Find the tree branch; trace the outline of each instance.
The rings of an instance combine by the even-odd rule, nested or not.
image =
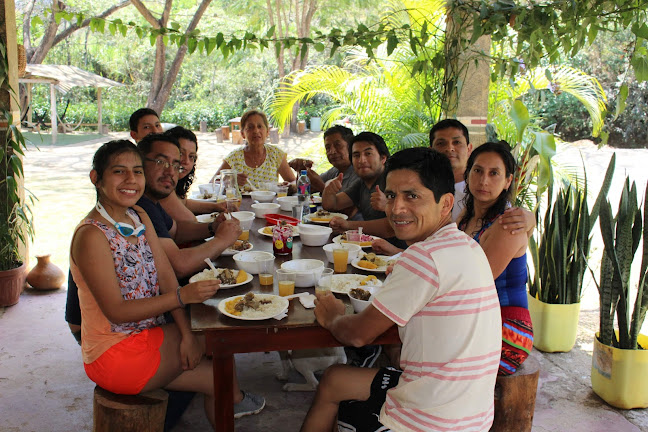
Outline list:
[[[90,23],[92,19],[88,18],[81,23],[81,25],[74,24],[64,30],[57,35],[54,40],[52,46],[54,46],[78,30],[87,27]],[[107,9],[100,14],[95,17],[97,18],[105,18],[109,16],[119,10],[131,4],[131,0],[124,0],[122,2]]]
[[[32,56],[34,51],[31,44],[31,16],[34,8],[35,0],[29,0],[26,7],[23,19],[23,45],[25,48],[26,53],[26,57],[29,58]]]
[[[40,65],[51,48],[59,25],[56,23],[55,16],[57,12],[64,9],[65,5],[57,0],[53,0],[52,3],[51,13],[49,17],[43,37],[38,47],[34,51],[31,57],[27,59],[28,63],[36,63]]]
[[[160,23],[152,14],[140,0],[131,0],[133,5],[140,13],[144,18],[153,28],[158,29],[160,28]]]

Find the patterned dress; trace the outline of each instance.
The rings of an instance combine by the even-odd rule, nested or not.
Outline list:
[[[240,173],[246,174],[255,187],[259,187],[262,182],[277,182],[278,176],[279,168],[283,159],[286,157],[286,153],[277,147],[269,144],[265,144],[266,157],[263,163],[258,168],[253,168],[245,164],[244,147],[237,149],[226,156],[225,160],[229,165],[233,169]]]
[[[157,273],[152,252],[145,235],[137,238],[137,244],[132,244],[114,229],[96,220],[88,219],[82,222],[80,226],[90,224],[100,229],[106,237],[113,256],[115,272],[123,299],[130,300],[158,296],[160,293]],[[112,346],[134,333],[150,328],[165,324],[164,315],[148,318],[140,321],[116,324],[109,321],[103,314],[75,264],[71,261],[71,267],[74,279],[79,286],[79,295],[82,318],[82,336],[83,344],[82,349],[84,362],[88,364],[92,362]],[[137,215],[134,210],[128,209],[131,214]]]

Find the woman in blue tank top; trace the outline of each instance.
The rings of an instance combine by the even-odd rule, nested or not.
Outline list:
[[[516,162],[510,151],[509,145],[504,141],[486,143],[473,150],[468,160],[465,175],[466,183],[465,210],[460,219],[459,228],[474,238],[481,246],[489,261],[495,282],[502,312],[503,339],[502,354],[499,371],[500,376],[514,373],[522,362],[528,357],[533,345],[533,334],[531,320],[528,310],[526,284],[527,280],[526,250],[528,246],[528,235],[512,235],[498,223],[494,223],[509,205]]]

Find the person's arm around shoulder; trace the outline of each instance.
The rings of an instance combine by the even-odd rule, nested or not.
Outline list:
[[[340,173],[337,177],[329,182],[324,189],[322,196],[322,207],[326,210],[337,210],[346,208],[352,206],[353,202],[347,193],[342,191],[342,185],[343,173]]]
[[[513,258],[521,256],[525,253],[528,245],[528,238],[523,235],[513,235],[500,224],[494,222],[482,235],[479,242],[489,262],[493,275],[494,280],[501,275]]]
[[[528,239],[530,238],[536,226],[536,220],[533,212],[519,207],[513,207],[506,210],[498,219],[498,223],[502,225],[505,230],[509,231],[511,235],[515,235],[519,233],[526,233]]]
[[[343,302],[330,293],[322,295],[318,295],[314,312],[317,320],[320,325],[330,331],[335,338],[345,345],[349,345],[359,347],[371,344],[375,339],[395,324],[371,304],[359,314],[345,315],[345,308]]]

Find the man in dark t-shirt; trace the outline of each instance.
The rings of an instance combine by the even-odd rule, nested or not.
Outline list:
[[[343,190],[341,176],[327,184],[322,195],[322,205],[325,210],[334,211],[355,204],[362,215],[363,221],[350,221],[335,216],[331,221],[329,226],[338,232],[362,227],[364,233],[388,239],[394,237],[394,232],[387,220],[384,211],[384,203],[378,201],[385,199],[382,191],[385,187],[384,170],[385,163],[389,155],[389,151],[384,140],[380,135],[370,132],[362,132],[352,139],[349,146],[353,167],[360,181]]]

